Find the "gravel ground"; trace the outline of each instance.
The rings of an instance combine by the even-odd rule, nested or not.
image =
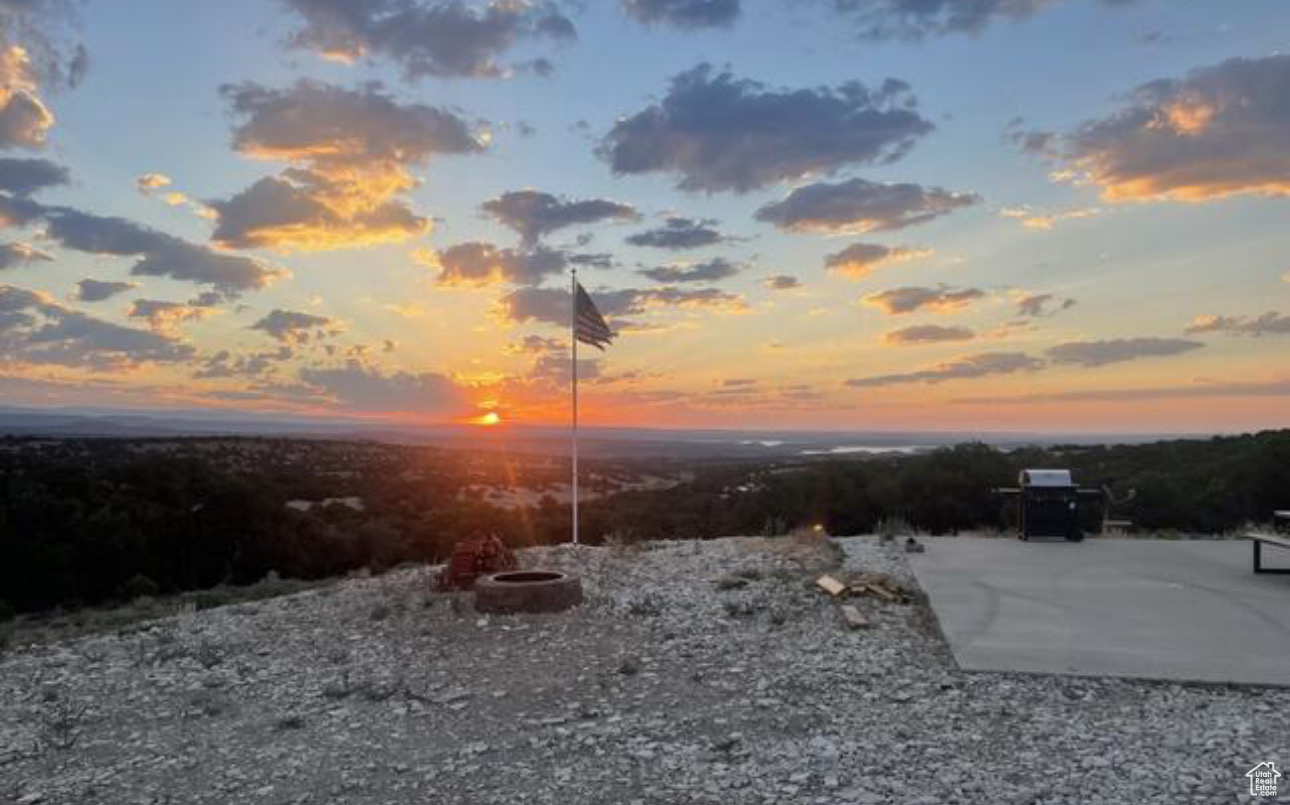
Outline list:
[[[1251,801],[1244,772],[1265,759],[1290,767],[1290,690],[961,672],[956,669],[924,605],[858,600],[875,625],[870,629],[846,630],[833,602],[809,583],[820,570],[884,572],[913,589],[903,554],[872,539],[731,539],[650,544],[628,548],[545,548],[523,552],[523,565],[573,570],[582,576],[589,602],[559,615],[479,617],[465,595],[430,593],[428,568],[348,581],[287,597],[188,614],[60,644],[12,650],[0,662],[0,801],[27,803],[614,803],[1210,803]]]

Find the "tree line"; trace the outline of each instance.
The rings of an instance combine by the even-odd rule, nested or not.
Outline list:
[[[1211,534],[1231,531],[1250,523],[1267,523],[1275,509],[1290,509],[1290,430],[1199,440],[1177,440],[1135,445],[1092,446],[1070,445],[1005,451],[981,444],[964,444],[909,456],[834,459],[784,464],[715,466],[700,470],[693,482],[668,490],[622,494],[587,507],[588,533],[613,533],[623,537],[657,538],[779,532],[784,529],[818,525],[833,534],[864,534],[891,524],[930,534],[1011,527],[1016,508],[994,490],[1016,485],[1019,471],[1026,468],[1070,468],[1080,486],[1111,491],[1111,516],[1131,521],[1137,530]],[[1096,532],[1105,511],[1095,502],[1084,505],[1080,515],[1086,531]]]
[[[480,531],[496,533],[515,547],[567,540],[570,508],[547,495],[534,507],[514,511],[496,508],[478,495],[462,494],[465,478],[448,451],[378,445],[315,445],[299,440],[246,440],[250,454],[237,446],[212,449],[200,440],[172,440],[180,449],[140,450],[138,440],[62,440],[39,442],[10,439],[0,441],[0,613],[89,605],[227,584],[251,584],[272,571],[289,578],[317,579],[368,567],[377,571],[405,561],[440,561],[458,540]],[[588,541],[711,537],[740,534],[774,534],[817,525],[834,534],[857,534],[896,527],[937,534],[1008,526],[1008,508],[993,489],[1013,484],[1024,467],[1070,467],[1083,486],[1108,486],[1120,501],[1113,513],[1147,531],[1222,532],[1269,519],[1272,510],[1290,508],[1290,430],[1251,435],[1116,446],[1063,446],[1003,451],[979,444],[960,445],[913,456],[688,463],[691,479],[668,489],[626,492],[584,503],[582,530]],[[360,495],[361,511],[339,502],[302,511],[286,506],[288,500]],[[1085,511],[1087,529],[1095,532],[1101,509]],[[674,466],[641,471],[675,472]]]

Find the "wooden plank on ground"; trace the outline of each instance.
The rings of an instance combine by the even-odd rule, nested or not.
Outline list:
[[[844,623],[849,629],[867,628],[872,625],[869,619],[854,606],[849,604],[842,605],[840,609]]]
[[[843,594],[846,590],[847,586],[837,579],[826,574],[819,577],[816,581],[817,586],[824,590],[833,597],[837,597]]]
[[[865,585],[865,590],[874,594],[888,601],[894,601],[898,600],[898,596],[879,584],[873,583],[869,583]]]

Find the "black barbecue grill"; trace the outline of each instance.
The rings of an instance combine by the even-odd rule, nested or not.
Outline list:
[[[1103,494],[1101,490],[1080,488],[1074,483],[1070,470],[1058,469],[1024,469],[1019,474],[1018,487],[997,489],[997,493],[1015,498],[1019,537],[1024,540],[1034,537],[1062,537],[1071,541],[1083,540],[1083,532],[1080,526],[1080,498],[1101,500]]]

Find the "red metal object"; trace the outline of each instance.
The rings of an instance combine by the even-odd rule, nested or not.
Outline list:
[[[444,590],[470,590],[479,576],[516,569],[518,565],[515,556],[502,540],[495,535],[478,534],[456,544],[449,562],[439,578],[439,589]]]

